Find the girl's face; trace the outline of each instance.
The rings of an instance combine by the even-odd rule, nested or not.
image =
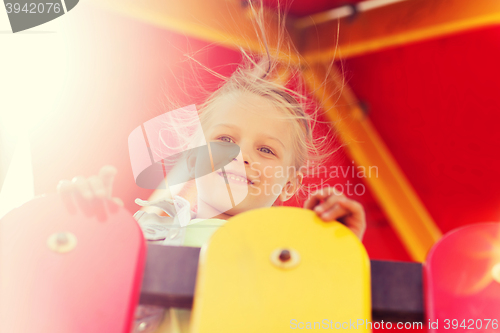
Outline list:
[[[236,143],[240,148],[240,156],[224,167],[229,183],[235,206],[231,202],[228,193],[228,189],[220,169],[196,179],[198,195],[198,215],[203,210],[212,212],[211,217],[224,213],[231,216],[252,209],[272,206],[279,196],[282,201],[286,200],[294,193],[297,183],[302,176],[295,177],[295,173],[292,168],[294,164],[290,120],[278,119],[283,116],[282,112],[271,105],[266,99],[251,93],[247,93],[236,96],[225,97],[225,100],[219,103],[219,108],[214,113],[208,124],[204,124],[204,132],[207,142],[216,141],[222,141]],[[232,170],[236,175],[246,173],[247,180],[231,175]],[[210,216],[201,216],[207,218]]]

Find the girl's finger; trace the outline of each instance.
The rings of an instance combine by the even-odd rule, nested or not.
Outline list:
[[[312,210],[320,201],[321,200],[316,198],[312,196],[311,195],[304,203],[303,209],[308,209]]]
[[[365,213],[363,207],[359,202],[352,200],[343,200],[339,202],[339,205],[343,207],[349,211],[351,215],[348,219],[345,219],[346,225],[349,228],[355,233],[361,241],[366,230],[366,224]]]
[[[311,194],[309,198],[305,201],[304,206],[305,209],[313,209],[319,202],[332,194],[340,193],[333,187],[324,187],[315,192]]]
[[[73,184],[71,181],[64,179],[59,182],[57,186],[57,192],[62,194],[66,194],[70,193],[73,189]]]
[[[73,178],[72,182],[73,182],[74,189],[82,195],[85,199],[89,200],[93,199],[94,196],[92,192],[89,184],[87,180],[82,176],[78,176],[78,177]]]
[[[327,210],[320,215],[321,219],[325,221],[329,221],[336,220],[343,217],[347,215],[349,215],[349,211],[337,204],[336,203],[333,207]]]
[[[339,201],[338,204],[345,209],[349,211],[352,216],[355,220],[364,220],[365,216],[365,213],[362,205],[358,202],[354,200],[345,199]]]
[[[105,197],[111,198],[112,192],[113,183],[117,170],[114,166],[108,165],[106,165],[101,168],[99,172],[99,177],[101,180],[103,184],[106,193]]]
[[[68,180],[62,180],[58,183],[57,187],[57,191],[60,195],[61,198],[67,209],[71,214],[75,214],[77,210],[74,204],[72,196],[72,192],[74,191],[74,183]]]
[[[107,193],[103,183],[100,177],[96,176],[92,176],[88,178],[88,182],[90,186],[91,189],[97,198],[105,198]]]
[[[339,193],[335,193],[332,189],[333,195],[331,192],[324,202],[318,205],[313,210],[319,214],[320,214],[330,209],[340,200],[344,198],[343,194]]]

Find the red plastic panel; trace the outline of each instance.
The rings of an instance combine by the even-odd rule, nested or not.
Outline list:
[[[424,271],[425,277],[426,307],[427,317],[431,324],[429,332],[440,332],[473,330],[483,332],[498,332],[500,323],[500,223],[480,223],[459,228],[445,235],[430,251]]]
[[[138,225],[128,211],[109,202],[85,212],[74,210],[68,211],[57,194],[33,200],[7,214],[0,222],[0,332],[74,333],[85,332],[130,332],[134,312],[138,301],[146,253],[145,241]],[[66,233],[59,240],[54,243],[51,236]],[[73,248],[64,253],[53,250],[54,246],[58,249]]]
[[[347,59],[343,65],[347,80],[357,97],[368,105],[370,118],[378,132],[442,232],[446,233],[462,226],[483,221],[496,221],[500,215],[500,174],[496,168],[500,163],[500,133],[498,126],[500,119],[500,103],[497,80],[500,75],[498,60],[500,56],[500,24],[391,48]]]

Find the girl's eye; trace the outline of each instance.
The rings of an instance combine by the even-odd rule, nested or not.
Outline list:
[[[232,140],[232,139],[226,136],[222,136],[217,139],[223,141],[227,142],[231,142]]]
[[[275,155],[273,151],[270,149],[266,147],[262,147],[262,148],[261,152],[262,151],[265,153],[270,154],[268,153]]]
[[[267,154],[270,154],[275,155],[275,154],[270,148],[266,147],[262,147],[261,150],[263,152]],[[216,139],[226,142],[230,142],[234,141],[229,137],[225,136],[221,136]]]

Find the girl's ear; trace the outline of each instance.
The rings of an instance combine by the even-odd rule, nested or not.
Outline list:
[[[284,202],[290,199],[299,189],[302,183],[303,179],[303,174],[300,172],[298,172],[297,175],[288,181],[283,188],[281,194],[279,195],[279,199],[283,202]]]

